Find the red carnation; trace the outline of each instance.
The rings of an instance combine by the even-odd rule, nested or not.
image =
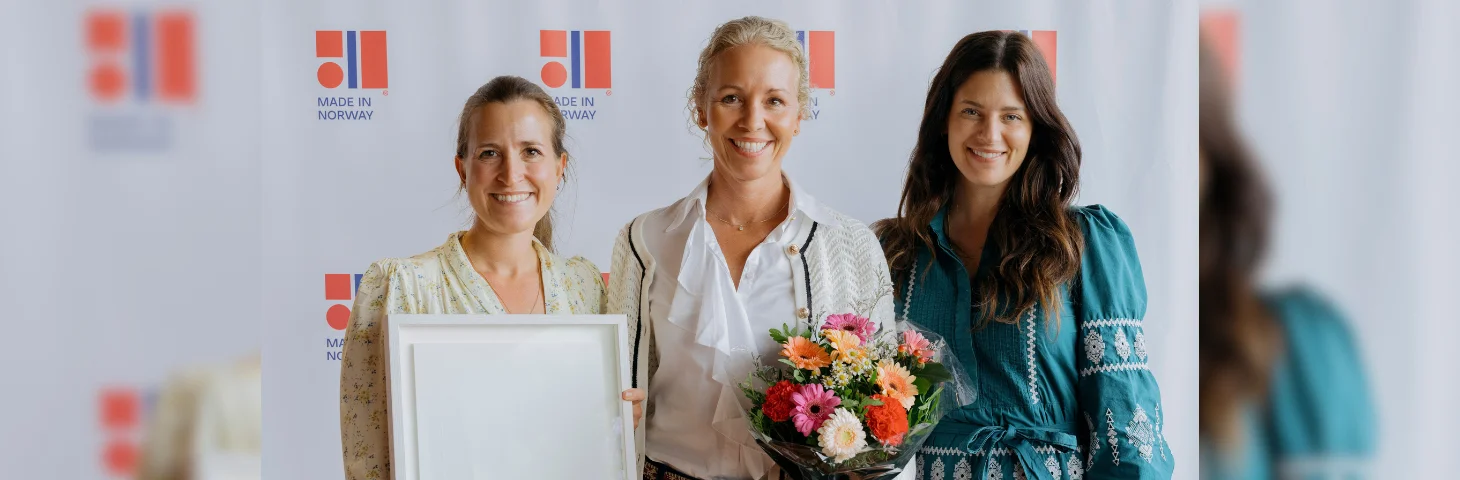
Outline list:
[[[791,395],[797,390],[797,386],[788,381],[783,380],[767,389],[766,398],[761,410],[773,421],[780,422],[790,419],[795,405]]]
[[[895,446],[901,443],[909,429],[907,412],[900,402],[884,395],[879,394],[872,397],[882,402],[882,405],[867,407],[867,425],[874,437],[881,441],[884,445]]]

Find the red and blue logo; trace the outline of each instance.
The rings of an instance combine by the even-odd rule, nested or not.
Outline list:
[[[796,31],[797,39],[806,55],[809,65],[809,81],[811,89],[835,89],[835,31]]]
[[[110,476],[120,478],[131,478],[137,473],[140,457],[139,441],[143,433],[144,418],[152,413],[156,400],[156,391],[151,389],[144,391],[132,386],[118,386],[100,388],[97,400],[99,426],[105,437],[100,459],[104,471]]]
[[[348,303],[352,302],[358,294],[358,288],[364,274],[324,274],[324,299],[333,304],[326,311],[325,318],[329,327],[335,331],[340,332],[347,329],[352,313]],[[326,360],[337,361],[341,359],[344,337],[326,337]]]
[[[1031,38],[1041,52],[1050,70],[1052,82],[1057,83],[1057,35],[1056,31],[1048,30],[1016,30],[1020,33]]]
[[[155,101],[190,104],[196,100],[197,86],[194,16],[187,10],[167,10],[155,12],[128,12],[112,9],[97,9],[87,12],[84,22],[85,44],[91,63],[87,75],[88,90],[95,99],[103,103],[115,103],[129,96],[139,103]]]
[[[335,61],[324,62],[317,69],[317,78],[321,86],[332,89],[344,85],[351,89],[388,89],[388,60],[386,31],[352,31],[315,31],[315,50],[317,58],[340,59],[346,63],[344,67]]]
[[[316,77],[320,86],[329,89],[379,89],[382,96],[388,96],[389,91],[387,32],[382,30],[316,30],[315,35],[315,57],[321,59],[331,59],[320,64],[316,71]],[[373,119],[373,96],[344,96],[335,94],[316,98],[318,120],[363,120],[368,121]]]
[[[611,31],[592,31],[540,30],[540,57],[561,59],[556,61],[550,61],[541,68],[541,78],[543,83],[550,88],[558,88],[566,86],[575,89],[608,89],[612,88]]]
[[[194,15],[191,11],[180,9],[144,10],[127,10],[112,8],[97,8],[86,11],[82,18],[85,54],[88,66],[84,71],[86,89],[98,108],[88,116],[86,126],[87,143],[94,152],[154,153],[168,151],[174,143],[176,114],[171,107],[194,105],[199,94],[199,83]]]
[[[325,274],[325,300],[339,302],[352,302],[364,274]],[[350,307],[344,304],[336,303],[329,308],[326,313],[326,319],[329,326],[335,330],[343,331],[347,327],[351,313]]]

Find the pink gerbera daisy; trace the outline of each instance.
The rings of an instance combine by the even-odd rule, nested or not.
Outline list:
[[[928,340],[919,333],[913,330],[908,330],[903,332],[903,344],[898,346],[899,352],[911,355],[917,358],[920,364],[926,363],[933,356],[933,351]]]
[[[795,405],[792,417],[796,430],[805,436],[817,430],[833,414],[835,409],[841,404],[841,399],[837,397],[833,391],[825,389],[820,384],[807,384],[801,386],[798,392],[792,394],[792,399]]]
[[[871,336],[877,331],[877,325],[865,317],[861,317],[854,314],[846,313],[848,314],[839,314],[829,315],[826,319],[821,328],[823,330],[840,330],[850,332],[856,335],[862,343],[866,343]]]

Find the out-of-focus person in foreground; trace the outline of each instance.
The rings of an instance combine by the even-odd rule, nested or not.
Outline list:
[[[1363,478],[1376,447],[1374,417],[1363,362],[1345,319],[1331,302],[1305,286],[1271,289],[1258,286],[1258,271],[1269,240],[1273,196],[1237,130],[1225,78],[1214,52],[1203,42],[1200,55],[1199,145],[1200,149],[1200,329],[1200,409],[1201,477],[1205,479],[1340,479]]]

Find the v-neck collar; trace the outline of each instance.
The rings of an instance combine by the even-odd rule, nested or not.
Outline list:
[[[485,314],[508,314],[499,296],[486,280],[475,270],[465,252],[461,242],[464,231],[451,234],[443,250],[442,255],[457,278],[465,284],[467,292]],[[553,254],[534,237],[533,246],[537,256],[540,275],[540,286],[545,314],[558,314],[570,311],[566,296],[557,294],[557,286],[561,284]]]
[[[935,215],[929,224],[938,247],[955,261],[965,277],[969,276],[968,268],[957,254],[947,230],[949,203],[944,204]],[[990,262],[994,260],[997,255],[996,246],[988,239],[986,239],[979,253],[979,265],[971,277],[977,279],[987,274]]]

